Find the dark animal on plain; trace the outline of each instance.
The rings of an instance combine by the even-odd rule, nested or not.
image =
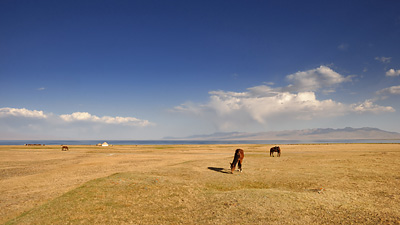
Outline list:
[[[244,151],[241,149],[237,149],[235,152],[234,158],[232,163],[230,163],[231,171],[232,174],[236,167],[236,164],[238,164],[238,168],[241,173],[242,171],[242,166],[244,155]]]
[[[62,151],[68,151],[69,150],[68,146],[62,146]]]
[[[274,157],[274,152],[277,152],[277,156],[280,157],[281,153],[281,150],[279,146],[274,146],[276,147],[272,147],[270,150],[270,158],[271,156]]]

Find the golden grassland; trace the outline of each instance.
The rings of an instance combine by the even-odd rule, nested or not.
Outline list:
[[[400,144],[323,144],[281,145],[282,157],[269,157],[268,149],[273,145],[193,145],[117,146],[107,147],[85,146],[70,146],[70,151],[61,151],[61,146],[0,146],[0,223],[11,224],[231,224],[400,224]],[[242,148],[245,152],[243,171],[230,174],[229,166],[236,148]]]

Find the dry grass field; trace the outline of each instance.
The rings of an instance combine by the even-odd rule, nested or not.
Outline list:
[[[101,147],[89,146],[71,146],[69,151],[62,151],[60,146],[31,147],[19,146],[0,146],[0,223],[11,224],[234,224],[400,224],[400,144],[327,144],[307,145],[281,145],[282,157],[269,157],[267,150],[273,145],[202,145],[124,146]],[[245,152],[243,171],[230,174],[229,166],[236,148],[242,148]]]

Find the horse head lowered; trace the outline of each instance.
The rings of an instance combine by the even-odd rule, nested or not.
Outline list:
[[[236,167],[236,164],[238,164],[238,168],[241,173],[242,171],[242,166],[244,155],[244,151],[241,149],[237,149],[235,152],[233,161],[234,162],[230,163],[231,172],[232,174]]]

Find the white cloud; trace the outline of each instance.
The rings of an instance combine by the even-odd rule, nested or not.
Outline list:
[[[393,86],[391,87],[385,88],[377,92],[377,94],[387,94],[400,95],[400,86]]]
[[[391,61],[391,57],[385,57],[381,56],[383,57],[375,57],[375,60],[379,61],[383,63],[390,63]]]
[[[324,88],[331,88],[341,83],[351,81],[352,76],[345,77],[339,74],[328,67],[324,66],[321,66],[318,68],[305,71],[300,71],[293,74],[288,75],[286,78],[291,84],[284,89],[287,91],[294,92],[313,91],[317,91]]]
[[[85,112],[75,112],[70,114],[56,115],[52,113],[44,113],[43,111],[13,108],[0,108],[0,134],[3,134],[0,138],[9,137],[20,139],[28,138],[51,139],[123,139],[138,138],[148,129],[144,128],[155,125],[147,120],[142,120],[134,117],[106,116],[101,117]]]
[[[374,100],[370,99],[366,100],[363,103],[359,104],[353,104],[352,107],[353,111],[359,113],[371,112],[376,114],[384,112],[395,112],[394,108],[393,108],[389,106],[381,106],[374,104]]]
[[[386,76],[392,76],[390,77],[400,76],[400,69],[398,70],[393,69],[390,69],[386,72]]]
[[[61,119],[67,122],[72,122],[83,121],[99,123],[110,124],[116,124],[134,126],[147,126],[152,124],[147,120],[142,120],[132,117],[113,117],[107,116],[99,117],[95,115],[91,115],[90,113],[86,112],[73,112],[75,113],[60,115]]]
[[[53,114],[46,114],[42,111],[34,110],[30,110],[23,108],[11,108],[8,107],[4,108],[0,108],[0,118],[14,117],[19,118],[31,118],[46,119],[50,123],[56,123],[57,120],[67,122],[75,122],[84,121],[96,123],[107,124],[112,124],[134,126],[138,126],[142,127],[146,126],[153,125],[152,123],[147,120],[142,120],[132,117],[122,117],[118,116],[114,117],[107,116],[99,117],[95,115],[91,115],[90,113],[86,112],[75,112],[71,114],[66,114],[58,116],[54,116]]]
[[[315,91],[322,89],[329,90],[325,92],[328,93],[334,90],[333,87],[350,80],[350,77],[345,77],[339,74],[327,67],[323,66],[316,69],[296,73],[287,76],[287,80],[294,83],[284,88],[280,87],[274,88],[267,85],[262,85],[249,88],[245,92],[213,91],[209,92],[210,96],[209,101],[205,104],[186,103],[174,108],[175,112],[183,112],[197,117],[201,117],[213,123],[221,130],[241,129],[241,127],[251,124],[260,124],[265,125],[271,122],[282,121],[294,121],[336,117],[354,113],[362,113],[371,112],[375,113],[390,112],[395,110],[391,107],[379,106],[372,100],[366,100],[365,102],[356,104],[347,104],[328,99],[322,100],[318,99]]]
[[[23,108],[11,108],[7,107],[5,108],[0,108],[0,118],[3,117],[18,117],[33,118],[46,119],[48,116],[42,111],[34,110],[30,110]]]
[[[59,117],[65,121],[69,122],[76,121],[94,121],[99,120],[99,117],[95,116],[93,116],[90,114],[86,112],[74,112],[76,113],[60,115],[61,116]]]
[[[46,89],[45,87],[41,87],[36,90],[41,91],[42,91]]]
[[[286,118],[297,120],[310,120],[317,117],[322,118],[344,115],[350,110],[348,106],[330,99],[321,101],[317,99],[314,92],[301,92],[297,93],[279,92],[267,86],[256,86],[248,89],[248,92],[230,92],[218,91],[210,92],[210,99],[208,103],[203,105],[185,104],[175,108],[176,111],[189,113],[197,116],[201,116],[208,120],[213,122],[217,125],[219,129],[228,130],[241,125],[251,123],[266,124],[271,120]]]

